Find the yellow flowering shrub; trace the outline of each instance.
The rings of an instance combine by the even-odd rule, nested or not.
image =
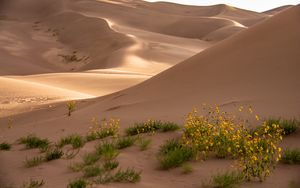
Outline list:
[[[252,133],[245,127],[245,122],[225,112],[221,112],[219,107],[210,108],[206,109],[206,115],[199,115],[196,109],[188,114],[184,127],[182,139],[184,144],[191,147],[203,158],[206,159],[209,153],[215,153],[217,157],[223,158],[228,157],[237,158],[240,163],[241,169],[245,178],[249,180],[251,177],[258,178],[262,181],[270,174],[270,170],[274,167],[281,156],[281,149],[277,146],[282,140],[283,131],[279,126],[274,124],[270,126],[264,123],[263,126]],[[252,113],[252,109],[249,107],[249,112]],[[256,119],[259,119],[256,114]]]
[[[108,119],[103,119],[100,123],[97,118],[92,118],[91,122],[92,124],[89,128],[87,139],[89,141],[97,139],[101,139],[110,136],[115,136],[118,134],[120,126],[120,121],[121,120],[112,118],[107,120]]]

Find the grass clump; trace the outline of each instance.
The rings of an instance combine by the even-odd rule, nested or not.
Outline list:
[[[283,162],[289,164],[300,164],[300,149],[294,149],[292,150],[289,149],[285,150],[285,151],[281,160]]]
[[[119,162],[115,160],[111,161],[106,161],[103,165],[104,170],[109,171],[114,169],[118,167],[119,166]]]
[[[151,143],[151,139],[147,139],[141,138],[137,143],[141,151],[147,150],[149,147]]]
[[[191,165],[186,163],[185,163],[181,166],[182,168],[182,173],[185,174],[189,174],[193,172],[193,169]]]
[[[37,166],[42,163],[44,162],[44,157],[42,156],[36,156],[30,159],[27,159],[26,157],[25,163],[24,161],[26,167],[30,168],[31,167]]]
[[[48,139],[42,139],[34,135],[28,135],[27,137],[23,137],[19,139],[19,143],[25,145],[27,149],[37,148],[44,149],[42,148],[47,148],[49,146],[50,142],[49,143]]]
[[[226,172],[222,174],[218,174],[212,177],[211,183],[211,187],[222,188],[233,188],[235,187],[243,181],[243,175],[241,173],[237,172]]]
[[[63,155],[64,154],[62,150],[58,148],[52,148],[54,149],[50,149],[46,152],[45,156],[45,160],[47,161],[50,161],[60,159]]]
[[[86,180],[82,179],[79,179],[75,180],[69,183],[67,187],[70,188],[86,188],[88,186],[88,182]]]
[[[121,120],[112,118],[108,120],[107,119],[103,119],[100,123],[97,118],[93,118],[91,121],[92,125],[89,129],[86,139],[88,141],[92,141],[98,139],[102,139],[111,136],[116,136],[118,133],[120,125],[120,121]]]
[[[130,127],[126,129],[126,134],[130,136],[137,135],[143,133],[154,133],[159,130],[163,132],[174,131],[179,129],[179,127],[177,124],[170,122],[165,122],[153,120],[148,120],[148,121],[140,123],[135,123],[133,127]]]
[[[125,170],[120,170],[115,174],[114,179],[113,177],[114,182],[122,182],[135,183],[139,181],[140,181],[141,175],[140,177],[141,172],[138,172],[132,168],[128,168]]]
[[[6,142],[2,142],[0,145],[0,150],[6,150],[7,151],[11,149],[11,145],[10,144]]]
[[[103,172],[103,168],[102,170],[99,166],[89,166],[85,168],[84,167],[83,173],[84,171],[84,176],[87,177],[94,177],[102,173]]]
[[[104,143],[100,143],[97,147],[96,145],[96,153],[102,157],[105,161],[108,161],[113,159],[117,157],[119,153],[118,149],[116,147],[113,143],[106,142],[102,142]]]
[[[37,188],[42,187],[45,183],[43,180],[39,181],[38,180],[34,180],[30,179],[29,182],[24,182],[22,186],[20,187],[23,188]]]
[[[284,134],[287,135],[289,135],[295,132],[296,132],[300,125],[300,121],[299,121],[295,119],[283,119],[277,118],[279,119],[271,118],[266,121],[267,125],[272,126],[270,125],[276,124],[274,125],[278,125],[284,130]]]
[[[173,140],[168,140],[165,144],[161,146],[158,159],[159,159],[160,164],[161,168],[166,170],[172,168],[180,166],[180,165],[189,160],[192,159],[193,155],[193,151],[191,148],[184,146],[177,140]]]
[[[91,165],[95,163],[100,159],[101,155],[99,153],[95,152],[91,153],[89,153],[84,155],[83,158],[84,165]]]
[[[61,148],[65,146],[66,145],[70,145],[68,144],[72,145],[73,148],[76,149],[84,146],[85,142],[82,136],[76,134],[72,134],[72,135],[67,136],[60,139],[59,143],[56,145]]]
[[[135,142],[136,139],[134,137],[128,136],[129,137],[124,137],[118,138],[117,142],[116,140],[116,145],[117,149],[122,149],[132,146]]]

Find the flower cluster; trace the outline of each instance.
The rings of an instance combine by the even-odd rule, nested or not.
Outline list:
[[[121,120],[112,118],[108,120],[106,119],[101,120],[101,122],[98,121],[98,119],[94,118],[93,117],[91,121],[92,125],[89,129],[88,134],[91,140],[96,139],[100,139],[104,138],[108,136],[115,136],[118,134],[120,126],[120,121]]]
[[[184,132],[182,138],[183,143],[188,146],[193,148],[201,157],[205,159],[209,153],[215,153],[217,157],[222,158],[228,157],[237,158],[240,163],[243,173],[246,179],[250,179],[252,177],[262,180],[269,175],[271,168],[274,167],[281,156],[281,149],[277,146],[282,140],[283,131],[277,124],[269,125],[264,123],[262,127],[258,129],[253,133],[248,130],[245,125],[245,121],[240,120],[234,116],[225,112],[221,112],[219,107],[209,107],[206,115],[198,115],[197,109],[188,114],[184,128]],[[252,109],[251,109],[250,113],[252,113]]]

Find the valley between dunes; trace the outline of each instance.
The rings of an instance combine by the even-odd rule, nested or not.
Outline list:
[[[83,175],[79,172],[75,173],[69,170],[70,163],[79,162],[86,153],[93,151],[96,142],[86,143],[73,160],[60,159],[31,168],[24,167],[24,160],[28,157],[40,154],[38,150],[26,150],[20,145],[16,144],[16,140],[23,136],[34,134],[54,142],[63,136],[74,134],[84,135],[89,129],[92,119],[117,118],[121,120],[121,132],[135,123],[152,119],[175,122],[183,126],[187,114],[194,108],[201,109],[204,103],[212,106],[217,105],[227,111],[237,113],[240,106],[252,107],[262,120],[269,117],[300,118],[300,6],[285,6],[262,13],[245,10],[223,4],[210,6],[189,6],[162,2],[152,3],[140,0],[4,0],[0,2],[0,142],[14,143],[10,151],[0,151],[0,187],[17,186],[31,178],[45,179],[44,187],[55,188],[66,187],[70,181]],[[149,137],[152,141],[150,149],[142,152],[135,146],[122,151],[117,158],[123,168],[133,166],[142,172],[142,180],[135,184],[111,183],[92,187],[140,187],[144,188],[185,187],[189,188],[201,186],[202,181],[223,170],[232,168],[233,160],[221,160],[214,158],[204,161],[192,163],[194,172],[183,176],[179,168],[161,172],[158,168],[157,153],[161,144],[167,139],[181,137],[182,130],[169,133],[158,133]],[[245,182],[240,187],[288,187],[291,181],[298,181],[300,177],[300,166],[279,164],[273,174],[264,182]],[[283,148],[300,148],[300,131],[284,139]],[[76,100],[76,110],[68,117],[66,103],[72,100]],[[254,118],[244,114],[239,114],[248,118],[256,126]]]

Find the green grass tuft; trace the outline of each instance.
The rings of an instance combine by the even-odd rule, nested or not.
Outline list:
[[[75,180],[71,182],[68,184],[68,188],[86,188],[88,185],[87,181],[83,179],[77,179],[79,180]]]
[[[151,143],[151,139],[146,139],[142,138],[140,139],[139,139],[137,143],[141,151],[147,150],[149,147]]]
[[[115,160],[111,161],[106,161],[103,165],[104,170],[109,171],[114,169],[118,167],[119,166],[119,162]]]
[[[171,122],[165,122],[161,124],[160,129],[162,132],[166,132],[175,131],[181,128],[175,123]]]
[[[49,146],[50,142],[49,143],[48,139],[42,139],[38,137],[37,137],[34,135],[28,135],[27,137],[23,137],[19,139],[19,143],[22,144],[23,144],[27,147],[26,148],[30,149],[35,148],[42,148],[40,149],[47,148]]]
[[[283,162],[289,164],[300,164],[300,149],[296,149],[292,150],[289,149],[285,150],[285,151],[281,160]]]
[[[58,148],[52,148],[54,149],[50,149],[46,152],[45,159],[46,161],[50,161],[60,159],[63,155],[64,154],[62,150]]]
[[[84,175],[86,177],[94,177],[102,173],[103,173],[103,169],[102,169],[98,166],[88,166],[83,169]]]
[[[102,156],[103,159],[107,161],[111,160],[117,157],[119,153],[118,149],[116,147],[113,143],[106,142],[102,142],[104,143],[100,143],[97,147],[96,145],[96,153]]]
[[[30,168],[31,167],[37,166],[45,161],[44,157],[42,156],[36,156],[30,159],[25,158],[27,159],[24,161],[26,167]]]
[[[189,174],[193,172],[193,169],[191,165],[186,163],[185,162],[182,166],[182,173],[185,174]]]
[[[6,142],[2,142],[0,145],[0,150],[6,150],[7,151],[11,149],[11,145],[10,144]]]
[[[73,148],[76,149],[84,146],[85,142],[84,138],[82,136],[75,134],[74,134],[61,138],[57,145],[57,146],[61,148],[65,146],[66,145],[70,145],[68,144],[72,145]]]
[[[84,165],[91,165],[95,163],[100,159],[101,155],[99,153],[95,152],[91,153],[89,153],[84,155],[83,157]]]
[[[136,139],[133,137],[130,136],[126,137],[122,137],[117,139],[116,144],[117,149],[122,149],[132,146],[135,142]]]
[[[243,181],[244,179],[242,174],[237,172],[226,172],[222,174],[218,174],[212,177],[212,185],[213,187],[228,188],[233,188],[235,187]]]
[[[113,178],[115,182],[122,182],[135,183],[139,181],[140,181],[141,178],[140,174],[142,173],[140,172],[135,171],[133,168],[128,168],[125,170],[120,170],[115,174],[114,178]]]

